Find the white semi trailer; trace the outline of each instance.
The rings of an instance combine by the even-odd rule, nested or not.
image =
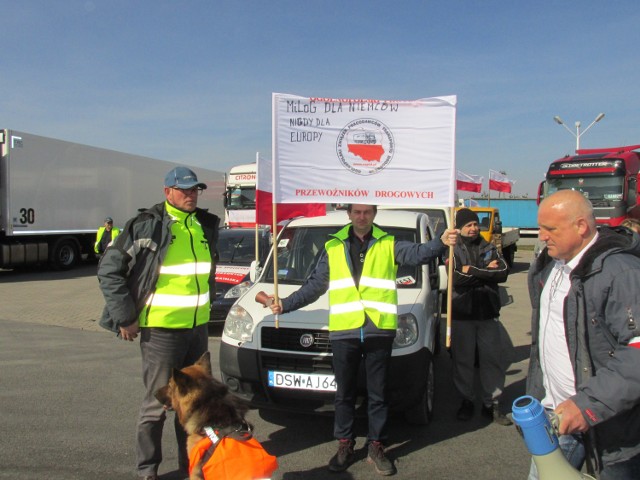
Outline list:
[[[11,268],[39,264],[48,264],[57,269],[71,269],[85,254],[92,255],[96,232],[107,216],[114,218],[114,225],[120,227],[140,209],[147,208],[164,200],[162,189],[165,173],[178,164],[170,162],[54,139],[7,129],[0,129],[0,268]],[[200,180],[210,186],[199,199],[199,205],[220,216],[224,214],[222,196],[224,189],[224,173],[192,167]]]

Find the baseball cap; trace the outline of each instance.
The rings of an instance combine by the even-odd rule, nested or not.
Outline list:
[[[195,173],[190,168],[179,166],[181,167],[176,167],[167,173],[165,177],[164,186],[167,187],[171,187],[183,189],[189,189],[197,186],[198,188],[206,189],[207,185],[199,182]]]
[[[113,223],[113,219],[110,217],[106,217],[104,221],[104,223]]]

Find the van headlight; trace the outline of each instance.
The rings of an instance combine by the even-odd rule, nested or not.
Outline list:
[[[226,318],[224,326],[224,334],[235,340],[243,342],[252,342],[254,327],[253,319],[245,309],[237,305],[233,305],[230,310]]]
[[[251,281],[246,281],[238,284],[232,287],[225,293],[224,298],[228,299],[229,298],[238,298],[244,294],[248,290],[251,285]]]
[[[398,315],[398,323],[395,340],[394,338],[393,348],[403,348],[411,346],[417,342],[419,333],[417,319],[412,313]]]

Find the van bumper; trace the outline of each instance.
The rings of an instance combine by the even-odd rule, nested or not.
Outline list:
[[[220,350],[220,366],[223,381],[229,388],[232,393],[247,401],[254,407],[320,413],[333,412],[334,393],[330,392],[305,391],[273,388],[267,386],[267,360],[263,356],[282,358],[287,363],[302,363],[311,361],[309,356],[289,353],[259,351],[252,349],[236,347],[221,341]],[[391,410],[402,410],[415,405],[421,397],[427,382],[427,365],[433,355],[426,347],[409,354],[392,356],[388,378],[388,402]],[[359,395],[357,408],[363,406],[366,395],[364,377],[364,370],[361,365],[359,380]],[[322,373],[332,373],[330,356],[321,358],[327,370]],[[313,357],[314,362],[320,361],[317,357]]]

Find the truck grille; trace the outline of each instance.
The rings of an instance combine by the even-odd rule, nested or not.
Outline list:
[[[312,373],[333,374],[331,357],[308,357],[304,358],[294,357],[281,357],[273,355],[264,354],[261,356],[262,368],[267,371],[272,370],[302,373]]]
[[[265,327],[261,329],[261,342],[263,348],[270,349],[310,353],[331,353],[331,345],[329,339],[329,332],[325,330],[295,329],[287,328]],[[301,339],[305,334],[313,336],[313,342],[310,346],[304,347],[301,342]]]

